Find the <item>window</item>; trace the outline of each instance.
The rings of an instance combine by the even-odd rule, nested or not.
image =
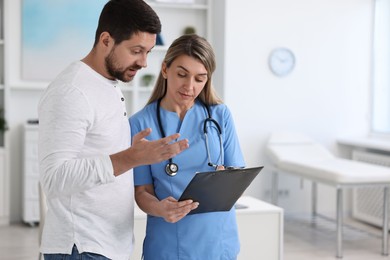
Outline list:
[[[376,0],[375,5],[374,36],[373,59],[373,76],[372,109],[372,121],[371,130],[373,134],[386,134],[390,135],[390,0]]]

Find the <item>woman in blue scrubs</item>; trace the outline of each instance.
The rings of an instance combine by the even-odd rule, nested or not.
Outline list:
[[[135,198],[140,208],[148,214],[146,232],[143,248],[144,260],[236,260],[240,248],[234,206],[229,212],[217,212],[186,215],[199,204],[190,200],[178,202],[180,196],[196,172],[218,170],[227,166],[244,167],[245,164],[230,111],[216,95],[211,83],[213,73],[215,69],[215,56],[211,45],[203,38],[193,34],[182,36],[174,41],[169,48],[162,64],[161,71],[150,99],[145,107],[129,119],[132,137],[143,129],[150,127],[154,130],[147,138],[151,140],[156,140],[174,133],[180,133],[180,139],[188,139],[190,148],[168,161],[134,168]],[[208,107],[212,118],[218,123],[212,123],[209,119],[206,125],[208,134],[207,141],[204,132],[204,122],[209,116]],[[217,125],[221,128],[219,132]]]

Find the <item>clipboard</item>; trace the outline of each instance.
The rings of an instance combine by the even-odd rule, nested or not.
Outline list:
[[[195,175],[186,188],[179,199],[179,201],[190,199],[196,202],[199,202],[199,207],[191,211],[188,215],[202,213],[220,211],[230,211],[236,202],[263,168],[263,166],[258,167],[234,169],[229,169],[217,171],[195,173]]]

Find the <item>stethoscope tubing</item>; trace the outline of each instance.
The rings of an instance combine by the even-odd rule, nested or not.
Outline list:
[[[201,101],[200,101],[203,105],[206,108],[208,117],[204,120],[203,126],[203,130],[205,137],[206,147],[208,160],[208,164],[209,166],[217,168],[219,164],[213,164],[211,161],[211,156],[209,147],[208,136],[207,123],[209,122],[215,125],[218,131],[220,147],[220,153],[221,151],[220,158],[220,165],[222,165],[223,152],[222,137],[222,130],[219,124],[216,120],[211,117],[210,107]],[[177,164],[173,162],[172,158],[169,158],[168,163],[165,168],[165,170],[166,174],[172,177],[176,175],[179,169],[178,165]],[[157,107],[156,112],[157,116],[157,120],[160,132],[163,138],[167,137],[166,136],[166,135],[161,122],[160,108],[161,98],[157,100]]]

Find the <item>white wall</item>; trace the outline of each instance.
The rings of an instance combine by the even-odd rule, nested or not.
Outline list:
[[[271,131],[293,131],[305,133],[321,142],[332,150],[337,151],[335,143],[337,136],[344,135],[367,134],[369,127],[370,81],[373,8],[374,0],[296,0],[292,1],[286,0],[230,0],[225,2],[225,27],[216,38],[222,38],[225,50],[223,60],[223,74],[218,80],[224,84],[224,98],[234,114],[236,125],[248,165],[268,164],[264,151],[264,145]],[[276,47],[288,47],[296,54],[296,66],[293,72],[285,78],[278,78],[271,74],[267,64],[268,54]],[[285,177],[281,179],[280,186],[289,190],[290,198],[282,199],[281,203],[287,210],[300,211],[309,209],[309,187],[305,183],[305,189],[300,191],[300,179]],[[262,175],[250,188],[248,193],[264,199],[269,195],[270,184],[269,169],[266,168]],[[327,210],[333,205],[334,190],[320,186],[320,194],[327,194],[321,197],[320,205]]]
[[[248,166],[267,164],[263,149],[270,132],[277,130],[301,131],[310,135],[332,149],[336,151],[335,140],[337,136],[347,134],[366,134],[369,127],[368,121],[370,89],[371,35],[373,7],[373,0],[293,0],[241,0],[215,1],[214,18],[219,21],[218,26],[213,31],[213,41],[218,57],[218,67],[215,81],[217,89],[222,93],[233,114]],[[22,208],[21,204],[22,182],[22,126],[27,119],[37,117],[36,108],[41,90],[16,89],[26,84],[11,80],[18,77],[19,70],[12,70],[20,61],[17,30],[10,29],[12,40],[10,48],[12,59],[8,64],[12,65],[7,74],[11,86],[10,97],[11,174],[11,221],[21,220]],[[292,74],[285,78],[277,78],[270,73],[267,62],[270,51],[276,47],[288,47],[294,51],[297,61],[296,67]],[[302,192],[299,188],[299,179],[285,177],[281,181],[281,187],[290,190],[290,198],[280,200],[281,204],[289,210],[304,210],[308,208],[308,184]],[[266,200],[270,184],[267,168],[249,189],[248,193]],[[11,0],[10,21],[8,26],[17,28],[19,22],[18,1]],[[320,192],[326,192],[331,199],[333,191],[320,186]],[[322,204],[331,205],[333,201],[321,196]]]

